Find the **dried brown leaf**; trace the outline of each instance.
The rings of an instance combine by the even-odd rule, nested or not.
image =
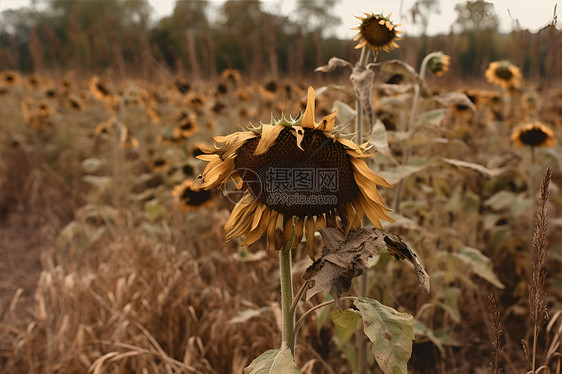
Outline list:
[[[328,227],[320,230],[324,243],[322,257],[313,263],[304,273],[303,278],[310,281],[310,287],[304,292],[307,300],[317,293],[325,291],[331,294],[339,308],[339,297],[350,289],[352,278],[362,274],[364,269],[368,267],[368,258],[379,253],[390,253],[398,259],[406,259],[414,265],[421,290],[429,293],[429,277],[418,261],[415,253],[411,251],[398,235],[375,228],[352,230],[346,240],[343,235],[337,228]]]

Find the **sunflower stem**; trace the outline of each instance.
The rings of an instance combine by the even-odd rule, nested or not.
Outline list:
[[[361,100],[359,99],[359,95],[357,95],[356,104],[356,126],[355,131],[357,134],[358,140],[357,144],[362,144],[363,130],[363,110]],[[361,53],[358,63],[357,61],[357,66],[364,69],[367,63],[370,56],[370,50],[364,47],[361,49]]]
[[[407,124],[406,132],[409,132],[414,126],[415,120],[418,115],[420,104],[421,93],[423,89],[423,86],[428,63],[433,56],[437,54],[435,51],[425,56],[422,62],[419,75],[420,79],[417,85],[414,86],[414,97],[410,117]],[[400,203],[404,188],[405,178],[402,178],[399,183],[395,197],[393,209],[398,214],[400,207]],[[411,155],[411,148],[405,143],[405,150],[402,165],[407,165]]]
[[[292,234],[288,241],[283,244],[279,254],[280,281],[281,289],[282,328],[282,338],[281,347],[288,347],[294,356],[295,344],[295,308],[292,308],[293,298],[292,264],[291,252],[295,236],[294,227]]]

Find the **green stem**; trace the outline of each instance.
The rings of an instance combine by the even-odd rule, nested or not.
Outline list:
[[[309,315],[318,310],[324,307],[335,303],[335,300],[330,300],[316,305],[312,307],[304,313],[303,314],[296,323],[295,328],[296,334],[299,331],[304,321]],[[354,301],[358,299],[358,297],[350,296],[346,297],[343,297],[339,299],[340,301],[345,300],[352,300]]]
[[[292,262],[291,255],[295,234],[293,229],[291,237],[283,246],[279,252],[280,281],[281,287],[281,298],[282,320],[282,338],[281,347],[288,347],[293,355],[295,350],[295,310],[291,308],[293,300]]]
[[[362,104],[358,96],[357,98],[356,103],[356,126],[355,131],[357,134],[358,139],[357,143],[362,145],[363,131],[363,111]],[[360,58],[357,64],[358,67],[365,68],[370,57],[370,50],[367,48],[362,48]]]
[[[410,131],[413,127],[419,111],[421,94],[423,87],[428,61],[437,53],[433,52],[427,55],[426,55],[422,62],[420,69],[420,80],[417,85],[414,86],[414,94],[413,103],[409,120],[407,125],[406,132]],[[393,209],[397,214],[400,208],[400,203],[404,188],[405,178],[402,178],[399,183],[393,205]],[[402,165],[407,165],[411,155],[411,148],[406,142],[404,155]]]

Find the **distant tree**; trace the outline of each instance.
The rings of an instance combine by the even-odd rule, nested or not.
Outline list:
[[[462,73],[467,74],[479,75],[483,73],[490,60],[495,58],[494,43],[494,37],[497,33],[497,29],[499,25],[499,21],[494,9],[493,4],[482,0],[477,0],[461,3],[456,5],[457,18],[455,22],[452,26],[452,30],[460,32],[462,48],[457,52]]]

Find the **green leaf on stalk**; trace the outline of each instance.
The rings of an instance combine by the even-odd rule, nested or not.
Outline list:
[[[395,185],[399,183],[402,179],[414,174],[424,169],[428,166],[426,160],[417,164],[403,165],[393,168],[378,172],[379,175],[384,178],[390,183]]]
[[[340,123],[346,124],[350,123],[352,119],[356,116],[357,113],[356,110],[351,107],[345,103],[338,100],[336,100],[333,105],[333,109],[331,110],[338,110],[337,117]]]
[[[289,348],[285,347],[280,349],[272,349],[263,353],[253,361],[249,366],[244,369],[244,374],[303,374],[296,365],[292,354]]]
[[[461,247],[458,253],[451,254],[456,258],[460,260],[471,269],[473,273],[488,281],[495,286],[501,289],[506,288],[497,277],[492,268],[491,260],[478,249],[465,246],[466,247]]]
[[[447,109],[438,109],[432,110],[418,115],[414,124],[414,128],[424,123],[428,123],[434,125],[439,125],[445,117],[447,113]]]
[[[353,303],[359,310],[362,316],[365,333],[372,343],[372,350],[378,365],[385,374],[407,374],[407,363],[411,355],[414,336],[414,320],[413,316],[407,313],[401,313],[390,307],[384,305],[373,299],[365,298],[360,298]]]
[[[338,347],[342,347],[346,343],[356,330],[357,324],[361,319],[361,314],[356,311],[349,309],[342,311],[335,309],[331,314],[331,320],[335,325],[337,340]]]

